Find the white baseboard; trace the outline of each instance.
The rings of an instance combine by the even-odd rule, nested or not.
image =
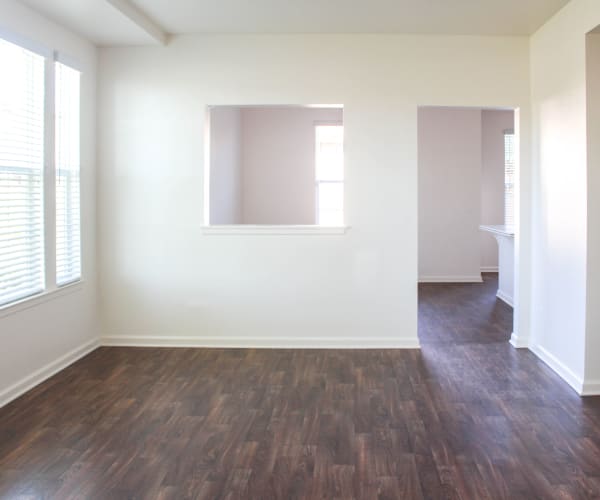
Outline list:
[[[499,267],[497,266],[482,266],[479,270],[483,273],[498,273],[499,271]]]
[[[419,277],[419,282],[422,283],[482,283],[483,281],[481,275],[467,276],[462,275],[460,276],[423,276]]]
[[[583,387],[581,393],[582,396],[600,396],[600,380],[590,380],[592,381],[587,381],[583,383]]]
[[[322,349],[420,349],[419,339],[411,338],[371,337],[365,338],[309,337],[298,337],[282,340],[269,337],[201,337],[179,336],[106,336],[99,340],[93,339],[64,355],[0,392],[0,408],[12,401],[102,345],[109,346],[154,347],[196,347],[229,348],[289,348]],[[584,382],[559,360],[544,348],[538,345],[529,349],[554,371],[581,396],[600,396],[600,380],[592,380]],[[513,334],[510,341],[513,346],[520,348],[530,347]]]
[[[512,307],[514,307],[514,305],[513,298],[509,296],[500,290],[498,290],[496,296],[501,300],[507,304]]]
[[[46,380],[52,376],[86,355],[100,346],[100,341],[97,339],[93,339],[76,348],[52,362],[49,363],[41,368],[0,392],[0,408],[7,404]]]
[[[281,339],[270,337],[223,337],[161,336],[106,336],[101,339],[101,344],[106,346],[165,347],[194,347],[217,348],[277,348],[286,349],[291,348],[314,349],[420,349],[418,338],[369,337],[360,338],[356,337],[292,337]]]
[[[529,347],[531,351],[554,371],[580,395],[584,395],[584,385],[582,379],[579,377],[569,368],[557,358],[543,347],[538,345]],[[591,390],[594,388],[590,386],[589,389]]]
[[[512,346],[519,349],[524,348],[529,348],[529,342],[527,339],[523,339],[518,336],[513,332],[511,335],[510,341],[509,341]]]

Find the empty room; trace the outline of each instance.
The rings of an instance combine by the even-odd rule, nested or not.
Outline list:
[[[600,2],[594,0],[315,1],[237,0],[0,0],[0,498],[5,499],[559,499],[600,498]]]

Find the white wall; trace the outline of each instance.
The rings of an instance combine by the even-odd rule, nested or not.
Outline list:
[[[514,111],[490,110],[483,109],[482,114],[482,158],[481,191],[481,224],[488,225],[499,225],[504,224],[504,190],[505,174],[504,131],[514,129]],[[498,244],[493,235],[487,232],[480,232],[481,266],[482,270],[493,270],[498,268]]]
[[[600,195],[594,175],[587,177],[592,168],[587,161],[586,120],[586,33],[600,24],[600,3],[595,0],[573,0],[531,38],[531,68],[533,127],[533,216],[532,281],[534,285],[532,296],[532,332],[531,347],[578,390],[588,390],[587,384],[595,384],[596,390],[600,390],[600,354],[594,343],[589,344],[586,360],[586,342],[598,334],[597,324],[591,311],[598,308],[594,301],[598,296],[598,277],[591,274],[600,255],[592,239],[588,250],[588,229],[599,225],[598,215],[593,198]]]
[[[242,224],[242,173],[241,152],[242,148],[241,123],[241,112],[239,108],[231,107],[213,107],[210,113],[210,224]]]
[[[243,223],[248,224],[316,224],[315,183],[315,122],[343,122],[343,113],[342,109],[297,108],[242,108]]]
[[[529,123],[528,38],[367,35],[210,35],[177,37],[165,48],[109,48],[100,50],[99,117],[100,140],[99,203],[101,274],[101,311],[105,341],[113,343],[159,344],[397,346],[415,345],[417,341],[417,109],[419,105],[521,107],[526,131]],[[203,162],[202,125],[206,104],[231,104],[343,103],[344,107],[347,220],[352,227],[344,236],[291,236],[261,235],[210,236],[202,234]],[[524,148],[530,147],[525,133]]]
[[[30,302],[28,308],[16,307],[0,312],[0,335],[2,342],[0,353],[0,406],[49,373],[90,348],[97,337],[95,238],[95,151],[96,51],[92,45],[40,16],[18,2],[11,0],[1,0],[0,5],[0,24],[3,28],[53,49],[58,50],[78,61],[82,68],[81,106],[82,120],[81,138],[82,182],[82,233],[84,282],[82,286],[71,289],[71,293],[57,293],[44,303],[37,300]]]
[[[587,36],[587,119],[588,135],[587,145],[588,159],[587,168],[588,190],[588,218],[587,225],[588,237],[587,260],[587,310],[585,376],[586,388],[589,392],[600,393],[600,35],[598,27],[595,34]]]
[[[450,108],[420,108],[418,115],[419,223],[419,280],[424,281],[481,281],[480,268],[480,242],[482,170],[482,109]]]

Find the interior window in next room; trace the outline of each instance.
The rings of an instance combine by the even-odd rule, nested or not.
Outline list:
[[[210,226],[235,225],[270,226],[311,226],[342,227],[344,223],[344,145],[343,110],[340,106],[258,106],[209,106],[209,151],[207,220]]]

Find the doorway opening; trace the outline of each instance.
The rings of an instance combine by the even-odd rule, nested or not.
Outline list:
[[[516,192],[518,168],[518,143],[515,110],[503,108],[447,107],[425,106],[418,109],[418,140],[419,254],[419,338],[421,343],[480,343],[509,342],[513,330],[514,287],[515,265]]]

